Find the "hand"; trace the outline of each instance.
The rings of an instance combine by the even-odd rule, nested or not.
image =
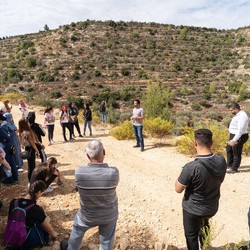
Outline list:
[[[51,236],[52,236],[52,239],[55,240],[56,240],[56,238],[58,235],[58,233],[54,231]]]
[[[232,147],[236,145],[236,142],[232,140],[230,140],[229,143],[230,147],[231,145]]]
[[[35,152],[37,159],[39,156],[39,152],[40,151],[36,150],[36,154]]]

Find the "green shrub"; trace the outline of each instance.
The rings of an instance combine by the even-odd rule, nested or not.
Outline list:
[[[250,155],[250,140],[249,140],[244,144],[243,149],[243,151],[247,156]]]
[[[35,58],[33,57],[27,57],[25,60],[26,66],[29,68],[36,67],[37,63]]]
[[[193,103],[191,106],[192,109],[196,111],[198,111],[202,110],[202,108],[200,104],[198,103]]]
[[[114,137],[119,140],[128,140],[133,139],[135,138],[134,133],[131,122],[127,120],[127,121],[124,122],[120,124],[120,125],[113,128],[111,130],[110,134]]]
[[[150,136],[156,138],[160,138],[167,135],[172,133],[174,125],[169,121],[161,119],[163,118],[158,117],[157,118],[145,119],[143,125],[146,133]]]
[[[213,140],[212,151],[215,153],[225,154],[226,141],[228,140],[228,133],[227,128],[222,125],[218,123],[211,123],[206,126],[204,126],[198,125],[198,126],[194,128],[188,127],[185,132],[183,136],[179,139],[177,143],[177,147],[178,151],[187,155],[192,155],[193,157],[196,153],[196,151],[194,145],[194,132],[195,130],[203,127],[211,130],[213,134]]]

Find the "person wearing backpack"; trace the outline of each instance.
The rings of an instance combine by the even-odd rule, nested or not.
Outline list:
[[[45,245],[49,240],[49,234],[54,241],[57,236],[57,232],[53,228],[48,219],[42,207],[37,204],[38,200],[46,189],[46,184],[42,181],[35,181],[30,187],[27,195],[25,198],[13,199],[10,204],[9,209],[7,226],[4,235],[4,243],[9,247],[18,247],[18,249],[26,250]]]

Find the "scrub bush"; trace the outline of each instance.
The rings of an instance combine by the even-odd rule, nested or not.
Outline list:
[[[111,129],[111,130],[110,134],[114,137],[119,140],[128,140],[133,139],[135,138],[133,128],[131,122],[127,120],[119,125]]]
[[[145,119],[143,124],[146,134],[154,138],[160,138],[167,135],[172,133],[174,125],[169,121],[163,119],[159,117],[155,118],[147,119]]]
[[[218,123],[211,123],[206,126],[206,127],[199,125],[197,127],[193,128],[188,127],[184,133],[184,134],[177,142],[177,150],[182,153],[193,156],[197,153],[196,152],[194,145],[194,131],[201,128],[206,128],[211,130],[213,134],[213,140],[212,151],[215,153],[225,154],[225,151],[226,143],[228,139],[228,133],[227,128],[222,125]]]

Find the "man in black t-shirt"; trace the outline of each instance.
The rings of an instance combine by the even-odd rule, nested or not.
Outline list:
[[[180,175],[175,184],[175,189],[177,193],[185,192],[182,204],[183,210],[183,222],[187,246],[189,250],[199,250],[199,244],[198,237],[202,246],[209,226],[208,219],[215,215],[218,210],[220,194],[220,186],[224,179],[227,168],[225,158],[221,155],[213,154],[211,150],[212,142],[212,132],[207,129],[200,129],[195,131],[195,146],[197,153],[195,160],[185,165]]]

